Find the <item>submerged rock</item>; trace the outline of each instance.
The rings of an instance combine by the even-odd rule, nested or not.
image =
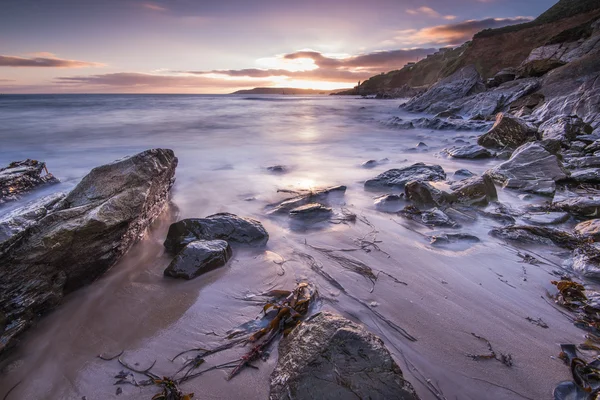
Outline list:
[[[454,172],[454,176],[463,178],[466,177],[471,177],[476,175],[470,171],[466,169],[459,169]]]
[[[503,113],[499,113],[493,126],[488,132],[479,137],[477,142],[480,146],[495,148],[516,148],[529,141],[536,139],[537,132],[534,128],[530,126],[524,121],[516,117]]]
[[[384,188],[392,188],[403,189],[407,182],[415,180],[420,181],[440,181],[446,179],[446,174],[440,165],[427,165],[423,163],[416,163],[410,166],[397,169],[392,169],[385,172],[372,179],[366,181],[364,185],[367,188],[377,189]]]
[[[501,182],[505,188],[520,190],[545,195],[552,195],[556,188],[555,181],[561,180],[566,178],[567,174],[558,158],[549,152],[537,143],[530,143],[522,146],[514,152],[510,159],[486,172],[495,180]]]
[[[486,174],[481,176],[468,178],[455,183],[451,187],[452,192],[451,193],[455,201],[461,204],[470,205],[484,206],[497,199],[497,192],[493,180]]]
[[[560,247],[571,249],[578,248],[583,242],[580,238],[565,231],[541,226],[513,225],[505,227],[495,228],[489,232],[493,236],[509,240],[518,241],[521,243],[546,244],[547,245],[554,244]]]
[[[272,173],[279,174],[287,173],[289,168],[283,165],[273,165],[275,166],[271,166],[267,167],[267,170]]]
[[[495,156],[489,150],[481,146],[477,145],[465,145],[467,146],[456,147],[452,147],[444,150],[448,155],[454,158],[465,159],[474,159],[489,158]]]
[[[200,275],[225,265],[232,255],[232,250],[228,243],[223,240],[213,240],[209,241],[203,240],[194,241],[186,245],[175,257],[165,270],[163,275],[177,278],[192,279]]]
[[[6,168],[0,168],[0,204],[9,201],[18,199],[20,195],[29,191],[40,185],[55,183],[60,181],[51,174],[47,172],[46,163],[35,160],[27,159],[28,160],[12,162]]]
[[[387,212],[397,212],[401,207],[404,202],[404,194],[386,194],[376,198],[374,202],[375,208],[380,211]]]
[[[434,227],[438,226],[441,227],[456,227],[458,224],[442,211],[437,208],[435,208],[429,211],[425,211],[421,213],[421,217],[422,223],[427,226]]]
[[[291,218],[303,220],[318,221],[329,219],[332,215],[332,209],[321,204],[317,203],[311,203],[292,209],[289,214]]]
[[[469,131],[482,131],[490,128],[491,123],[487,121],[469,120],[464,120],[461,118],[450,118],[444,119],[436,117],[434,118],[429,118],[423,117],[412,120],[411,124],[416,128],[439,130]]]
[[[563,212],[532,212],[523,216],[523,219],[532,224],[537,225],[555,225],[566,222],[570,217],[569,213]]]
[[[579,235],[583,237],[591,240],[595,242],[600,242],[600,219],[594,219],[586,221],[580,223],[574,228],[574,232]]]
[[[476,243],[481,242],[479,238],[473,235],[465,233],[439,233],[441,234],[426,235],[430,240],[430,244],[436,246],[441,246],[445,245],[459,242],[472,243]]]
[[[172,224],[169,229],[164,245],[167,251],[171,253],[178,253],[188,244],[194,241],[201,240],[213,240],[220,239],[229,242],[260,246],[265,245],[270,236],[259,221],[249,218],[240,217],[234,214],[228,213],[219,213],[203,218],[197,218],[185,219]]]
[[[318,190],[304,194],[299,195],[268,206],[269,209],[268,214],[288,214],[292,209],[311,203],[328,203],[334,196],[343,196],[346,190],[346,186],[342,186],[340,185]]]
[[[13,345],[15,337],[29,326],[37,316],[55,307],[67,293],[93,281],[116,263],[125,252],[141,237],[148,226],[163,210],[167,202],[169,191],[173,183],[177,159],[171,150],[153,149],[93,169],[65,198],[43,217],[21,232],[17,241],[0,250],[0,263],[2,270],[0,277],[0,312],[5,314],[8,322],[6,330],[0,333],[0,351]]]
[[[278,363],[271,376],[269,400],[311,400],[315,399],[332,400],[356,398],[378,400],[394,399],[399,400],[418,400],[418,397],[410,383],[404,379],[402,372],[385,347],[383,341],[362,327],[338,315],[322,312],[295,328],[288,336],[280,342]]]

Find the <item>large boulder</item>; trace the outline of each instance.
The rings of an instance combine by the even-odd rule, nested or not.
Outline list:
[[[385,346],[382,340],[362,327],[338,315],[323,312],[294,329],[279,345],[279,357],[277,365],[271,376],[269,400],[331,400],[356,398],[378,400],[417,400],[418,396],[409,382],[405,380],[400,369]]]
[[[486,172],[495,180],[501,182],[505,188],[513,189],[545,195],[551,195],[555,192],[556,186],[554,182],[567,178],[567,174],[561,163],[556,156],[550,153],[538,143],[529,143],[517,149],[513,154],[509,160],[500,164]]]
[[[165,270],[164,275],[176,278],[191,279],[225,265],[232,255],[232,250],[228,243],[223,240],[198,240],[190,243],[179,252]]]
[[[470,65],[463,68],[451,75],[443,79],[429,88],[425,93],[412,99],[404,106],[406,110],[418,112],[438,113],[450,109],[450,103],[454,101],[485,90],[485,86],[479,74],[474,65]]]
[[[147,227],[165,208],[174,177],[177,160],[172,150],[153,149],[93,169],[60,203],[53,206],[50,212],[18,233],[16,239],[0,249],[0,314],[6,315],[7,327],[0,335],[0,351],[15,344],[15,337],[25,330],[38,316],[59,304],[64,294],[93,281],[116,263],[133,244],[142,237]]]
[[[0,204],[9,201],[18,199],[19,195],[29,191],[36,187],[41,185],[60,182],[50,173],[48,173],[45,163],[36,160],[26,159],[28,160],[12,162],[6,168],[0,168]]]
[[[404,189],[404,186],[410,181],[416,180],[419,181],[441,181],[446,179],[446,175],[442,167],[438,165],[427,165],[423,163],[415,163],[413,165],[397,169],[392,169],[385,172],[372,179],[367,180],[364,184],[365,188],[373,189],[390,188]]]
[[[529,141],[535,140],[537,136],[537,130],[519,118],[502,113],[499,113],[493,126],[488,132],[479,137],[477,142],[480,146],[495,148],[509,148],[513,149],[518,147]]]
[[[249,218],[240,217],[230,213],[219,213],[203,218],[195,218],[185,219],[172,224],[169,229],[164,245],[168,252],[175,254],[182,250],[186,245],[194,241],[201,240],[212,240],[221,239],[230,242],[259,246],[265,245],[270,236],[259,221]]]
[[[497,192],[493,181],[489,175],[483,174],[485,175],[468,178],[455,183],[451,187],[452,192],[451,193],[457,203],[468,205],[486,206],[491,202],[497,200]]]

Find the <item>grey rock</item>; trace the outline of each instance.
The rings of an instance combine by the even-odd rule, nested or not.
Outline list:
[[[571,172],[570,177],[571,180],[582,183],[600,183],[600,168],[587,168],[585,169],[581,169]]]
[[[446,175],[441,166],[437,165],[427,165],[423,163],[416,163],[410,166],[397,169],[392,169],[385,172],[372,179],[368,180],[364,183],[365,188],[379,189],[384,188],[394,188],[403,189],[406,183],[413,180],[428,181],[440,181],[445,179]]]
[[[600,216],[600,197],[596,196],[581,196],[579,197],[570,197],[557,200],[556,198],[552,204],[553,208],[562,210],[574,215],[582,217],[593,217]]]
[[[552,244],[569,249],[574,249],[583,244],[582,239],[565,231],[560,230],[543,226],[514,225],[505,227],[495,228],[489,232],[491,235],[503,239],[517,241],[521,243],[552,245]]]
[[[445,152],[450,156],[454,158],[465,159],[474,159],[489,158],[495,155],[487,149],[481,146],[477,145],[465,145],[467,146],[455,147],[445,149]]]
[[[402,372],[385,347],[383,341],[360,326],[338,315],[323,312],[296,327],[288,336],[280,342],[278,363],[271,376],[269,400],[276,400],[332,400],[356,398],[378,400],[418,400],[418,397],[410,383],[404,379]]]
[[[496,148],[509,148],[513,149],[518,147],[529,141],[537,139],[537,130],[521,119],[503,113],[499,113],[493,126],[488,132],[479,137],[477,143],[482,146]]]
[[[600,243],[596,242],[591,244],[586,244],[574,250],[572,255],[572,259],[570,262],[570,266],[573,271],[587,278],[594,279],[600,279]]]
[[[524,215],[523,217],[528,223],[536,225],[555,225],[566,222],[570,217],[569,213],[563,212],[532,212]]]
[[[437,208],[435,208],[430,211],[426,211],[422,212],[421,217],[422,223],[427,226],[434,227],[456,227],[458,224],[442,211]]]
[[[571,141],[576,139],[578,135],[591,133],[592,129],[590,125],[586,124],[582,119],[576,116],[555,116],[541,124],[538,129],[542,140],[555,140],[563,144],[566,144]]]
[[[386,194],[376,198],[374,202],[375,208],[380,211],[387,212],[396,212],[400,210],[404,204],[404,194]]]
[[[167,251],[173,254],[180,252],[186,245],[194,241],[201,240],[206,240],[210,241],[219,239],[229,242],[258,246],[264,246],[270,237],[267,232],[259,221],[249,218],[240,217],[234,214],[228,213],[219,213],[203,218],[195,218],[185,219],[172,224],[169,229],[164,245]]]
[[[232,255],[232,250],[228,243],[223,240],[215,240],[207,241],[202,240],[198,241],[194,241],[186,245],[175,257],[165,270],[163,275],[167,276],[189,280],[210,271],[225,265]]]
[[[591,219],[593,220],[584,221],[575,226],[574,231],[577,234],[586,238],[588,238],[595,242],[600,242],[600,219]]]
[[[436,188],[427,182],[419,181],[410,181],[404,186],[405,194],[405,198],[410,201],[419,206],[439,206],[447,203],[451,203],[453,199],[452,199],[451,195]]]
[[[579,169],[596,168],[600,167],[600,156],[589,156],[587,157],[576,157],[568,159],[568,167],[572,169]]]
[[[491,123],[487,121],[465,120],[453,118],[442,119],[437,117],[433,118],[421,117],[411,121],[412,126],[416,128],[426,129],[441,130],[466,131],[481,131],[489,129]]]
[[[569,144],[569,148],[573,151],[575,151],[580,152],[584,150],[587,145],[585,144],[587,143],[577,140],[570,142]]]
[[[278,203],[269,205],[268,208],[268,214],[288,214],[292,209],[311,203],[322,203],[326,204],[338,197],[343,196],[346,190],[346,186],[342,186],[340,185],[314,191],[286,199]]]
[[[283,165],[273,165],[275,166],[271,166],[267,167],[267,170],[272,173],[279,174],[287,173],[289,168]]]
[[[426,235],[429,239],[431,244],[435,246],[441,246],[454,243],[461,242],[472,243],[476,243],[481,242],[479,238],[473,235],[465,233],[442,233],[438,234]]]
[[[57,183],[60,181],[51,174],[47,172],[46,163],[35,160],[27,159],[28,160],[12,162],[6,168],[0,168],[0,204],[5,202],[19,199],[21,195],[39,186],[47,184]]]
[[[330,218],[332,214],[332,209],[321,204],[317,203],[311,203],[292,209],[289,214],[293,218],[303,220],[318,221],[325,220]]]
[[[364,168],[373,168],[380,164],[377,162],[379,161],[371,159],[373,160],[369,160],[362,163],[361,166]]]
[[[476,175],[470,171],[466,169],[459,169],[454,172],[454,176],[462,178],[467,177],[471,177]]]
[[[468,178],[455,183],[451,187],[451,194],[456,202],[465,205],[472,205],[483,206],[487,205],[491,202],[497,200],[497,192],[493,181],[490,176],[485,174],[481,176]]]
[[[148,225],[164,210],[174,178],[177,159],[171,150],[153,149],[94,169],[61,201],[53,207],[51,211],[21,232],[18,239],[0,251],[0,263],[2,270],[0,277],[0,311],[6,315],[8,323],[6,330],[0,333],[0,350],[13,345],[16,337],[28,327],[38,315],[44,313],[58,305],[65,294],[93,281],[116,263],[120,258],[143,234]]]
[[[509,160],[498,165],[487,172],[493,179],[502,183],[503,187],[513,189],[544,195],[552,195],[556,190],[555,182],[566,178],[567,174],[558,158],[554,155],[550,153],[537,143],[529,143],[517,149],[513,154]]]

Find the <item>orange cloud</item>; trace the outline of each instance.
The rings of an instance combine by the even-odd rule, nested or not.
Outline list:
[[[0,67],[43,67],[66,68],[100,67],[105,65],[100,63],[63,59],[58,58],[51,53],[35,53],[39,56],[29,58],[16,56],[0,55]]]
[[[426,6],[423,6],[415,9],[408,9],[405,11],[409,14],[414,15],[424,15],[433,18],[441,18],[449,20],[453,20],[457,17],[453,15],[448,15],[444,16],[435,10],[431,8]]]

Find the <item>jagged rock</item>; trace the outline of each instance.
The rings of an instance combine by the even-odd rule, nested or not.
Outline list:
[[[573,215],[584,217],[593,217],[600,216],[600,197],[596,196],[583,196],[579,197],[570,197],[563,199],[555,199],[551,206],[555,209],[559,209],[568,212]]]
[[[404,379],[402,372],[385,347],[383,341],[362,327],[340,316],[326,312],[322,312],[297,327],[279,344],[279,358],[270,380],[269,400],[332,400],[356,398],[378,400],[418,400],[418,397],[410,383]]]
[[[596,242],[591,244],[586,244],[574,250],[572,259],[570,263],[571,269],[582,276],[593,279],[600,279],[600,243]]]
[[[456,227],[458,224],[442,211],[435,207],[433,210],[427,211],[421,213],[421,219],[424,224],[431,227],[439,226],[442,227]]]
[[[582,152],[585,148],[587,146],[586,143],[581,141],[576,140],[574,141],[573,141],[568,144],[568,148],[573,151]]]
[[[467,146],[455,147],[445,149],[445,152],[450,156],[454,158],[465,159],[472,159],[489,158],[495,156],[489,150],[481,146],[477,145],[465,145]]]
[[[419,181],[410,181],[404,186],[406,199],[409,200],[415,204],[421,206],[439,206],[446,203],[451,203],[453,199],[451,195],[436,188],[427,182]]]
[[[544,75],[550,71],[554,69],[562,66],[567,63],[556,59],[548,58],[546,59],[542,59],[527,61],[522,64],[518,69],[518,74],[520,78],[536,77],[540,77]]]
[[[552,195],[556,189],[555,181],[564,179],[568,176],[561,163],[556,156],[550,153],[537,143],[529,143],[517,149],[513,154],[509,160],[500,164],[486,172],[495,180],[501,182],[505,188],[520,190],[545,195]]]
[[[267,167],[267,170],[270,172],[278,174],[282,174],[288,172],[288,168],[286,166],[282,165],[273,165],[275,166],[271,166]]]
[[[468,120],[458,119],[445,119],[421,117],[411,121],[412,126],[416,128],[439,130],[469,131],[480,131],[489,129],[491,123],[487,121]]]
[[[481,78],[474,65],[470,65],[463,68],[433,85],[423,94],[412,99],[404,105],[405,109],[409,111],[422,112],[427,112],[433,114],[451,109],[450,104],[453,100],[461,99],[471,94],[477,93],[485,89]]]
[[[487,175],[485,174],[481,176],[468,178],[451,185],[451,195],[458,204],[484,206],[497,199],[497,192],[492,179]]]
[[[504,83],[512,81],[516,79],[517,72],[515,68],[505,68],[496,73],[493,78],[490,78],[487,83],[487,86],[490,88],[496,87]]]
[[[414,129],[415,127],[412,122],[411,120],[405,120],[401,118],[395,116],[393,117],[386,121],[384,121],[380,122],[390,127],[392,127],[396,129]]]
[[[343,196],[347,188],[340,185],[314,191],[312,191],[306,194],[302,194],[295,197],[284,200],[278,203],[269,205],[269,209],[268,214],[287,214],[293,209],[311,203],[323,203],[327,204],[330,200],[337,196]]]
[[[499,238],[516,241],[523,243],[527,243],[551,245],[552,244],[569,249],[574,249],[583,244],[582,239],[567,232],[561,230],[540,226],[513,225],[510,226],[495,228],[490,231],[491,235]]]
[[[569,213],[563,212],[532,212],[523,216],[523,219],[532,224],[537,225],[555,225],[566,222],[570,217]]]
[[[588,153],[594,153],[599,150],[600,150],[600,140],[596,140],[591,143],[587,145],[584,149],[585,152]],[[584,140],[589,138],[582,138]]]
[[[600,167],[600,156],[590,156],[586,157],[576,157],[568,159],[568,168],[575,169],[597,168]]]
[[[585,168],[587,169],[582,169],[571,172],[570,177],[571,180],[582,183],[600,183],[600,168]]]
[[[537,131],[526,123],[521,119],[503,113],[499,113],[493,126],[488,132],[479,137],[477,143],[482,146],[496,148],[516,148],[529,141],[536,139]]]
[[[38,186],[46,184],[58,183],[60,181],[47,171],[46,164],[36,160],[26,159],[28,160],[12,162],[6,168],[0,168],[0,204],[9,201],[18,199],[20,195],[29,191]]]
[[[600,219],[593,219],[586,221],[582,222],[575,226],[574,231],[577,234],[590,239],[596,242],[600,242]]]
[[[125,252],[141,237],[148,226],[165,208],[174,177],[177,159],[171,150],[154,149],[95,168],[61,201],[44,216],[20,233],[18,239],[0,251],[0,263],[2,270],[0,277],[0,311],[5,314],[8,322],[7,329],[0,333],[0,351],[14,344],[16,336],[29,327],[36,317],[58,305],[65,294],[93,281],[116,263]]]
[[[232,250],[228,243],[223,240],[200,240],[191,242],[184,247],[175,257],[165,270],[164,275],[176,278],[180,278],[188,280],[225,265],[232,255]]]
[[[332,209],[321,204],[317,203],[310,203],[293,209],[289,212],[290,217],[297,219],[314,221],[321,220],[325,220],[330,218],[332,214]]]
[[[471,177],[476,175],[470,171],[466,169],[460,169],[454,172],[454,176],[459,177],[462,179],[465,177]]]
[[[397,169],[392,169],[385,172],[372,179],[368,180],[364,183],[365,188],[371,188],[376,189],[393,187],[394,188],[403,189],[406,183],[413,180],[428,181],[440,181],[446,179],[446,175],[441,166],[437,165],[427,165],[423,163],[415,163],[413,165]]]
[[[525,116],[531,115],[534,110],[544,102],[545,98],[541,93],[533,93],[522,97],[510,103],[508,107],[508,112],[511,114],[521,118]]]
[[[542,140],[555,140],[563,144],[566,144],[571,141],[576,139],[577,136],[583,134],[588,134],[592,132],[591,126],[585,123],[578,116],[556,116],[541,124],[538,129]]]
[[[374,202],[375,208],[380,211],[387,212],[397,212],[401,207],[404,203],[404,194],[386,194],[376,198]]]
[[[219,213],[203,218],[195,218],[185,219],[172,224],[169,228],[167,236],[164,245],[167,251],[173,254],[179,253],[186,245],[194,241],[201,240],[206,240],[210,241],[219,239],[230,242],[259,246],[265,245],[270,236],[259,221],[249,218],[240,217],[230,213]]]

